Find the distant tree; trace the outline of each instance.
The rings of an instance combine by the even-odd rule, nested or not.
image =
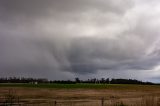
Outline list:
[[[105,83],[110,84],[109,78],[108,77],[105,81]]]
[[[80,79],[77,77],[76,79],[75,77],[75,82],[78,83],[80,83]]]
[[[101,78],[100,83],[105,83],[105,78]]]

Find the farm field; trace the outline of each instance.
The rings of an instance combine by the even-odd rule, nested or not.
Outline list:
[[[160,106],[160,86],[158,85],[135,85],[115,84],[36,84],[38,85],[30,84],[0,84],[0,101],[2,105],[7,102],[10,103],[11,101],[13,105],[32,106],[125,106]]]

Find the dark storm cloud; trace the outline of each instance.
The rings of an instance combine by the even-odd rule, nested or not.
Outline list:
[[[124,2],[122,2],[122,0],[113,1],[111,0],[98,0],[100,1],[95,0],[89,1],[91,0],[70,0],[66,1],[62,0],[45,0],[47,1],[41,0],[28,1],[16,0],[12,1],[6,0],[1,0],[1,10],[2,8],[4,12],[9,12],[13,14],[18,14],[20,13],[33,15],[34,13],[35,17],[37,15],[44,15],[45,13],[52,12],[73,12],[77,11],[81,12],[85,10],[91,10],[96,9],[102,11],[106,11],[119,13],[124,12],[133,5],[133,2],[129,0],[127,0]],[[50,11],[51,10],[53,11]]]
[[[158,1],[150,3],[150,2],[126,0],[60,0],[33,0],[35,1],[27,0],[24,1],[20,0],[1,0],[0,3],[0,68],[1,76],[16,76],[39,77],[46,77],[50,79],[71,79],[75,77],[75,75],[83,75],[87,77],[90,75],[94,75],[97,77],[101,77],[98,71],[103,70],[105,74],[125,73],[129,76],[128,72],[133,70],[135,72],[143,70],[151,70],[159,65],[159,50],[156,42],[159,42],[159,32],[158,28],[160,25],[159,20],[159,5]],[[155,11],[155,13],[152,13],[151,8]],[[152,8],[153,4],[155,8]]]
[[[135,43],[132,44],[131,41],[129,45],[127,45],[127,42],[122,39],[114,40],[102,39],[96,40],[98,39],[89,39],[86,38],[82,39],[74,40],[74,42],[71,47],[71,51],[69,59],[71,63],[73,70],[71,70],[80,73],[93,73],[98,71],[96,70],[112,70],[116,71],[121,70],[130,70],[128,69],[135,70],[149,70],[155,67],[159,62],[160,58],[159,59],[159,54],[156,53],[155,55],[146,55],[144,51],[146,50],[144,49],[139,49],[137,46],[137,49],[132,49],[129,47],[135,46]],[[158,51],[151,51],[154,52],[160,52]]]

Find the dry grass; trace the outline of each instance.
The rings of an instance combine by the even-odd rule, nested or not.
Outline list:
[[[3,98],[7,95],[10,89],[11,89],[17,93],[15,93],[13,94],[20,98],[20,103],[24,105],[25,106],[25,104],[29,104],[27,106],[33,105],[34,103],[34,106],[54,106],[56,100],[56,106],[101,106],[101,99],[103,96],[104,100],[104,106],[125,106],[123,105],[130,106],[160,106],[160,89],[159,89],[156,87],[150,87],[150,89],[146,88],[147,89],[137,89],[139,88],[125,90],[117,89],[57,89],[39,88],[35,88],[11,87],[13,88],[7,87],[1,87],[0,90],[0,97]]]

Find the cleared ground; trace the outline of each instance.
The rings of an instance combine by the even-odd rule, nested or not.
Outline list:
[[[119,104],[122,104],[136,106],[160,106],[160,86],[158,85],[121,85],[123,84],[117,85],[93,84],[40,84],[36,85],[30,84],[0,84],[0,92],[1,102],[3,103],[6,98],[9,94],[15,97],[15,101],[18,102],[23,105],[33,105],[33,104],[38,106],[42,105],[43,106],[54,106],[56,103],[56,106],[101,106],[103,101],[104,101],[104,106]]]

